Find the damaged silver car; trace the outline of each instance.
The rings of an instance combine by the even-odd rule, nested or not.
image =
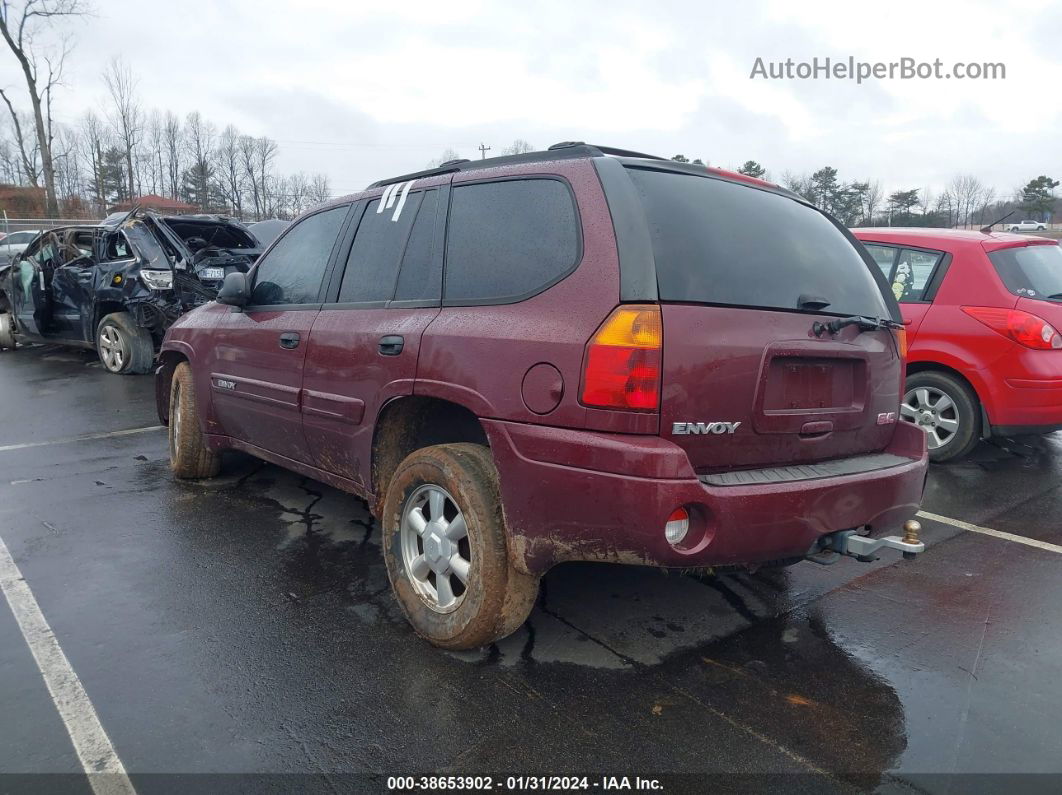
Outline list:
[[[0,349],[14,349],[18,342],[49,343],[96,349],[105,368],[112,373],[146,373],[152,369],[156,351],[168,327],[183,313],[214,298],[228,272],[247,272],[262,251],[262,245],[246,227],[234,219],[217,215],[165,216],[139,209],[110,216],[98,225],[61,227],[43,232],[9,265],[0,266]]]

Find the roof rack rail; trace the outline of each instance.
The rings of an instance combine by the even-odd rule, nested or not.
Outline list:
[[[587,144],[581,141],[567,141],[557,143],[550,146],[547,151],[552,151],[569,148],[578,147],[585,147],[596,150],[602,154],[623,157],[629,157],[660,160],[665,160],[666,158],[636,151],[612,147],[593,144]]]
[[[667,160],[658,156],[612,147],[592,145],[577,141],[555,143],[544,151],[535,151],[517,155],[506,155],[478,160],[458,159],[447,161],[437,167],[377,181],[367,187],[373,189],[391,184],[461,171],[490,168],[505,165],[568,158],[614,156],[658,160]]]

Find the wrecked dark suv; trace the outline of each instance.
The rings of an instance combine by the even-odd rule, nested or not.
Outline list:
[[[146,210],[112,215],[98,225],[60,227],[42,232],[11,264],[0,268],[0,349],[14,349],[18,341],[60,344],[96,349],[105,368],[112,373],[146,373],[151,370],[157,349],[167,329],[181,314],[214,298],[227,273],[246,272],[259,256],[262,247],[251,232],[236,220],[217,215],[163,216]]]

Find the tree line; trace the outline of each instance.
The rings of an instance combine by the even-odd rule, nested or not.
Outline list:
[[[1011,220],[1020,213],[1039,221],[1050,221],[1057,199],[1054,193],[1060,182],[1045,175],[1037,176],[1024,185],[1002,194],[972,175],[956,175],[938,195],[929,188],[906,188],[885,194],[880,181],[868,179],[844,181],[835,167],[825,166],[809,174],[785,171],[778,183],[833,215],[847,226],[875,226],[980,227],[998,222],[1006,216]],[[748,160],[736,171],[755,178],[770,179],[767,169],[755,160]],[[684,155],[676,155],[670,159],[680,162],[691,162]]]
[[[289,218],[330,197],[329,181],[324,174],[280,174],[277,170],[278,143],[270,137],[246,135],[231,124],[221,127],[195,111],[184,116],[143,106],[132,70],[119,59],[112,60],[103,76],[109,102],[101,112],[89,111],[73,124],[56,120],[54,98],[70,48],[65,39],[58,47],[47,46],[48,37],[61,22],[86,15],[90,10],[83,0],[26,0],[20,5],[8,0],[0,0],[0,34],[18,63],[25,82],[29,109],[12,89],[0,89],[7,112],[0,127],[0,183],[43,191],[43,212],[49,217],[102,217],[110,207],[153,194],[190,204],[202,212],[220,212],[251,220],[274,217]]]

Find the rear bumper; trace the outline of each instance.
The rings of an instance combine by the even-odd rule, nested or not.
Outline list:
[[[1007,434],[1036,433],[1062,426],[1062,354],[1052,351],[1021,351],[1008,361],[1006,371],[1002,373],[981,371],[985,403],[993,433],[999,435]]]
[[[670,567],[698,567],[761,562],[805,555],[819,537],[835,531],[869,525],[875,534],[894,530],[919,510],[927,468],[924,432],[914,426],[900,422],[887,452],[904,461],[875,471],[794,481],[716,486],[699,481],[682,450],[666,439],[577,431],[484,420],[501,479],[503,504],[510,533],[512,562],[523,571],[538,574],[563,561],[588,560]],[[668,516],[681,505],[691,513],[691,529],[681,549],[668,544],[662,532]]]

